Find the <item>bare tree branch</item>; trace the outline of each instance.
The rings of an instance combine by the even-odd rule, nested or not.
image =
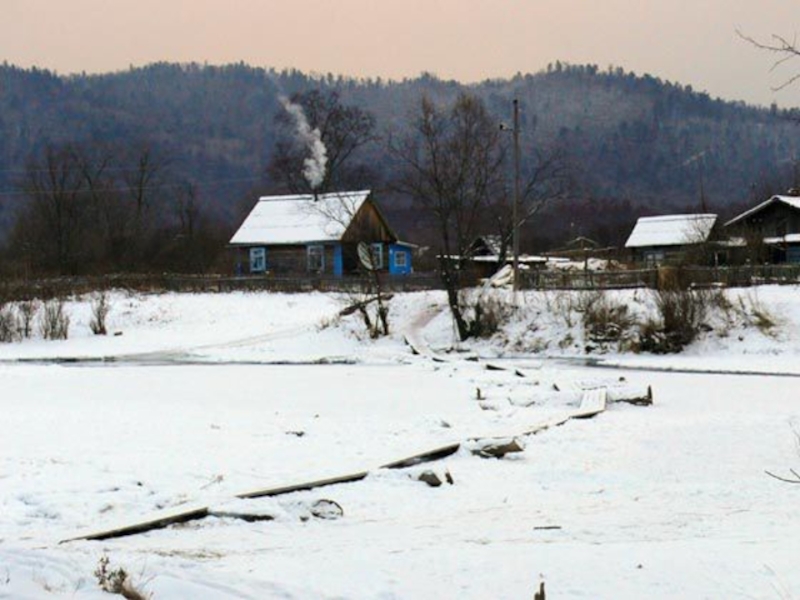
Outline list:
[[[773,478],[786,483],[795,484],[800,484],[800,475],[794,469],[789,469],[793,476],[793,478],[788,478],[777,475],[769,471],[765,470],[765,473],[769,476]]]
[[[781,66],[790,61],[800,57],[800,48],[798,46],[796,37],[791,40],[776,34],[772,34],[769,42],[763,42],[745,34],[741,31],[737,29],[737,35],[741,38],[760,50],[774,54],[778,56],[770,69],[771,73]],[[800,72],[791,76],[778,86],[770,88],[774,91],[779,91],[791,85],[800,79]]]

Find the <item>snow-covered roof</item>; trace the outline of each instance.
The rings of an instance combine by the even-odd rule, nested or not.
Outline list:
[[[517,258],[519,263],[543,263],[548,262],[548,257],[529,255],[521,255]],[[499,262],[499,257],[488,255],[482,256],[473,256],[466,259],[478,263],[495,263]],[[513,263],[513,256],[506,256],[506,263],[509,264]],[[454,259],[461,259],[457,256],[453,256]]]
[[[639,218],[625,245],[626,248],[634,248],[656,246],[669,246],[701,243],[707,241],[718,215],[710,214],[682,214]]]
[[[796,196],[775,195],[754,207],[744,212],[725,223],[726,227],[738,222],[752,215],[777,202],[785,204],[796,209],[800,209],[800,197]]]
[[[254,244],[275,245],[303,244],[315,242],[327,242],[340,240],[350,224],[353,218],[370,195],[370,191],[364,191],[329,193],[316,196],[310,194],[261,197],[229,242],[232,245],[250,245]]]
[[[793,244],[800,243],[800,234],[794,233],[796,234],[788,234],[783,236],[771,237],[767,237],[762,240],[766,244]]]

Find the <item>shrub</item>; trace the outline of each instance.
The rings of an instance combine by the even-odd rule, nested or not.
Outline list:
[[[708,312],[708,307],[712,297],[707,291],[699,290],[659,290],[655,292],[655,302],[658,315],[658,321],[649,320],[641,326],[640,335],[640,344],[641,350],[657,353],[672,353],[681,351],[684,347],[696,339],[697,335],[705,326],[704,322]]]
[[[110,567],[110,559],[106,556],[102,556],[94,573],[100,587],[104,591],[108,593],[121,595],[127,600],[147,600],[152,596],[139,591],[133,584],[126,570],[120,567],[115,569]]]
[[[107,335],[106,322],[106,318],[110,310],[110,307],[107,293],[103,291],[94,295],[91,305],[92,315],[90,322],[90,330],[96,335]]]
[[[68,334],[70,319],[64,310],[64,300],[61,298],[55,298],[45,302],[39,324],[42,337],[46,339],[55,340],[60,339],[64,340],[68,338]]]
[[[598,293],[592,295],[591,302],[584,303],[582,315],[585,338],[588,342],[599,344],[618,343],[622,341],[626,335],[635,324],[635,319],[631,314],[627,305],[617,301],[613,301],[607,294]],[[588,352],[593,349],[592,344],[587,344],[586,348]]]
[[[30,338],[32,332],[33,324],[35,316],[39,309],[39,302],[34,299],[19,302],[18,307],[18,318],[19,334],[24,338]]]
[[[545,292],[544,297],[544,308],[546,313],[554,315],[562,320],[566,327],[571,328],[575,325],[574,321],[576,312],[581,312],[582,308],[589,302],[594,293],[589,293],[577,295],[569,291],[560,291],[558,292]]]
[[[479,293],[470,298],[466,293],[461,299],[462,313],[472,315],[468,320],[470,337],[489,338],[500,330],[503,324],[507,322],[513,312],[513,307],[495,295]]]
[[[745,298],[739,297],[740,311],[748,323],[753,325],[766,335],[772,334],[777,324],[777,319],[763,304],[755,293],[749,293]]]
[[[19,329],[17,314],[12,305],[4,305],[0,304],[0,342],[5,343],[13,342],[17,337]]]

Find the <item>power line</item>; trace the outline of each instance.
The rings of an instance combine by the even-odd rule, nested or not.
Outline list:
[[[23,174],[34,173],[49,172],[53,169],[43,168],[9,168],[7,169],[0,169],[0,173],[12,173]],[[108,171],[121,172],[137,172],[142,169],[139,167],[103,167],[98,170],[104,172]],[[60,166],[56,169],[60,172],[72,172],[74,171],[83,172],[87,169],[80,167],[68,166],[62,167]]]
[[[141,187],[135,186],[117,186],[101,188],[97,189],[81,188],[63,191],[68,192],[118,193],[130,192],[132,190],[145,191],[186,188],[187,184],[192,187],[209,187],[225,183],[231,183],[255,181],[261,181],[262,177],[250,177],[246,178],[233,178],[213,180],[209,180],[201,182],[189,182],[170,184],[161,184]],[[29,196],[48,195],[52,194],[53,190],[16,190],[12,191],[8,190],[0,190],[0,198],[4,197],[8,198]]]

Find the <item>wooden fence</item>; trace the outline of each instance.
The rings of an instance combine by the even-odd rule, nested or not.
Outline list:
[[[0,280],[0,302],[33,298],[43,299],[84,294],[102,290],[120,289],[144,293],[169,292],[201,292],[262,291],[292,293],[313,291],[334,292],[357,292],[366,288],[370,281],[362,277],[308,276],[304,277],[252,276],[232,277],[228,276],[163,274],[159,275],[120,274],[116,275],[75,277],[60,277],[26,280],[22,279]],[[415,291],[433,289],[442,289],[441,281],[436,273],[399,276],[381,275],[381,288],[389,292]]]
[[[88,277],[65,277],[31,280],[0,280],[0,302],[30,298],[45,298],[83,294],[106,289],[121,289],[149,293],[168,291],[191,292],[267,291],[289,293],[313,291],[334,292],[354,292],[364,289],[368,282],[362,277],[327,277],[315,276],[301,277],[249,276],[237,277],[206,275],[200,276],[166,274],[160,275],[140,275],[126,274]],[[520,273],[521,289],[552,290],[588,290],[678,287],[745,287],[764,284],[800,284],[800,265],[760,265],[717,268],[683,267],[671,267],[635,270],[598,271],[569,271],[533,270]],[[385,291],[395,292],[443,289],[441,281],[435,272],[400,276],[381,275],[381,285]],[[478,281],[468,282],[474,286]]]
[[[648,288],[654,289],[670,287],[676,287],[684,289],[710,287],[746,287],[765,284],[800,284],[800,265],[748,265],[716,268],[696,267],[668,267],[633,270],[595,271],[562,271],[546,270],[525,272],[521,274],[521,287],[525,289],[554,290],[586,289],[590,290],[605,289]]]

